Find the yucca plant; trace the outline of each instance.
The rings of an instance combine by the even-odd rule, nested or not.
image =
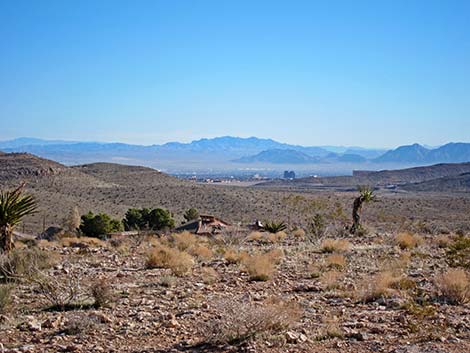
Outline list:
[[[4,191],[0,191],[0,251],[9,252],[14,248],[13,235],[14,228],[20,223],[25,216],[34,214],[37,208],[37,203],[34,197],[30,195],[23,195],[24,187],[24,183],[14,190]]]
[[[355,234],[363,228],[360,222],[363,204],[371,202],[377,199],[375,193],[374,195],[374,190],[367,186],[358,186],[359,195],[354,201],[353,205],[353,209],[352,213],[353,223],[350,229],[351,234]]]
[[[263,227],[264,230],[269,232],[270,233],[275,233],[286,230],[287,229],[287,225],[283,222],[270,221],[264,223],[266,224]]]

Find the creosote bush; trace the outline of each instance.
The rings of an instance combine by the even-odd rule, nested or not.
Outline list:
[[[451,269],[437,277],[436,284],[439,292],[443,299],[452,304],[464,304],[470,301],[470,277],[464,270],[460,269]]]
[[[23,249],[15,249],[11,252],[7,254],[5,253],[0,254],[0,281],[6,282],[9,281],[18,280],[24,278],[34,277],[39,271],[51,267],[55,259],[47,252],[38,248],[25,248]]]
[[[232,298],[222,300],[215,304],[217,316],[204,327],[205,341],[211,344],[240,344],[264,334],[271,334],[282,333],[295,325],[300,319],[302,315],[302,310],[297,303],[284,301],[276,298],[271,299],[260,305],[244,301],[234,300]]]
[[[177,249],[170,248],[164,245],[160,245],[148,253],[146,264],[146,268],[150,269],[157,268],[163,268],[170,269],[174,275],[178,276],[182,276],[190,271],[194,263],[192,256],[185,252],[181,251]]]
[[[115,296],[111,286],[108,280],[104,279],[99,279],[92,284],[90,288],[91,294],[94,301],[94,306],[99,308],[104,307],[108,307],[115,301]]]

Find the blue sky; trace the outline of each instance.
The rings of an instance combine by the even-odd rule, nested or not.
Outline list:
[[[145,0],[15,1],[0,0],[0,140],[25,136],[78,140],[113,141],[148,144],[177,140],[182,141],[225,135],[269,137],[285,142],[309,145],[354,145],[388,147],[415,142],[436,145],[451,141],[470,141],[470,2],[449,0],[301,1]]]

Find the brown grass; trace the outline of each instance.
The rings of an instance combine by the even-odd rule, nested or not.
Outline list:
[[[212,284],[218,281],[219,277],[219,275],[217,271],[211,267],[203,267],[201,270],[201,275],[203,283],[208,284]]]
[[[330,239],[326,239],[321,242],[320,248],[323,253],[342,252],[347,252],[351,247],[351,245],[349,241],[345,240]]]
[[[401,279],[390,271],[385,271],[377,274],[371,278],[368,278],[363,281],[359,287],[358,293],[356,293],[358,299],[364,302],[371,302],[383,297],[389,297],[395,292],[394,287],[396,288],[397,284]]]
[[[64,237],[59,240],[59,244],[64,247],[89,247],[94,248],[105,247],[107,246],[106,242],[103,241],[97,238],[91,237]]]
[[[439,292],[442,297],[447,301],[452,304],[462,304],[466,303],[470,301],[470,276],[462,269],[451,269],[437,277],[436,284]]]
[[[264,234],[258,231],[254,231],[249,234],[247,238],[248,241],[258,241],[262,239]]]
[[[333,268],[340,270],[344,269],[346,265],[346,260],[344,256],[340,254],[330,254],[326,259],[326,263],[328,267]]]
[[[402,249],[410,249],[414,248],[423,243],[423,239],[419,236],[408,232],[402,232],[404,233],[400,233],[395,237],[395,241],[398,246]]]
[[[273,298],[260,305],[256,305],[252,303],[244,301],[229,299],[222,300],[214,306],[218,315],[204,327],[205,341],[214,344],[239,344],[263,334],[279,334],[292,327],[299,321],[302,315],[302,310],[297,303],[283,301],[279,299]]]
[[[197,242],[197,237],[193,234],[187,231],[184,231],[184,232],[172,234],[172,239],[174,243],[174,245],[179,249],[177,250],[183,251],[187,250],[191,247],[195,246]]]
[[[192,255],[201,260],[209,260],[213,257],[213,253],[211,249],[204,245],[199,244],[189,248],[188,252]]]
[[[274,272],[275,268],[275,262],[272,256],[268,254],[255,254],[250,256],[243,262],[246,269],[249,275],[251,280],[258,281],[265,281],[269,280],[272,276]]]
[[[292,236],[295,238],[300,239],[304,239],[306,234],[306,233],[303,229],[299,228],[300,229],[296,229],[292,232]]]
[[[338,288],[339,284],[339,280],[341,276],[341,275],[338,271],[334,270],[330,270],[322,274],[320,278],[320,282],[323,284],[326,289],[330,290]]]
[[[157,268],[166,268],[171,270],[174,275],[178,276],[182,276],[190,271],[194,263],[194,261],[191,255],[173,248],[170,248],[164,245],[160,245],[160,246],[150,251],[147,256],[146,264],[146,268],[150,269]]]

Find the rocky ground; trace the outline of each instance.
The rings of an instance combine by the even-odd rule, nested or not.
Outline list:
[[[42,241],[28,246],[46,253],[52,264],[37,272],[38,268],[29,269],[30,273],[11,284],[12,302],[5,307],[0,318],[0,352],[397,352],[470,352],[470,306],[468,302],[453,303],[443,295],[439,282],[440,275],[448,270],[448,248],[455,240],[452,235],[441,237],[415,237],[417,243],[400,247],[394,234],[370,234],[366,236],[347,238],[347,242],[335,243],[329,250],[323,237],[310,242],[298,231],[271,237],[265,234],[228,234],[212,239],[187,237],[180,241],[171,237],[139,236],[124,240],[96,241],[84,238],[52,242]],[[180,249],[190,260],[190,266],[182,269],[170,264],[164,268],[149,268],[148,254],[161,248]],[[254,264],[256,271],[267,274],[265,280],[254,280],[249,268]],[[267,254],[268,263],[250,261],[250,254]],[[94,305],[101,292],[102,305]],[[31,251],[23,245],[17,252]]]

